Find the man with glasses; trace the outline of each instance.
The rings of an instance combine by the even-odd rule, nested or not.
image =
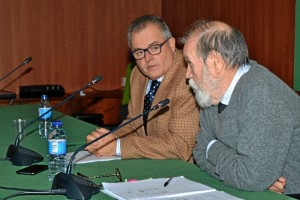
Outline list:
[[[195,138],[199,128],[198,120],[199,118],[199,109],[187,84],[185,74],[186,68],[181,51],[177,50],[175,46],[175,40],[165,22],[160,17],[149,15],[138,18],[133,21],[128,30],[128,44],[137,65],[132,71],[130,83],[131,87],[131,99],[128,106],[128,114],[127,118],[123,123],[148,110],[162,100],[168,98],[170,99],[170,104],[164,108],[152,111],[148,115],[138,119],[90,146],[85,149],[98,156],[110,156],[117,155],[122,157],[122,159],[137,158],[164,159],[175,158],[187,161],[192,161],[192,150],[195,145]],[[103,128],[99,128],[86,137],[88,142],[108,132],[108,130]]]

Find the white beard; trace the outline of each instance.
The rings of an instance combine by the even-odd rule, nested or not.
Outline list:
[[[210,96],[198,87],[198,86],[193,79],[189,79],[189,85],[193,90],[195,94],[195,98],[197,102],[200,107],[204,108],[208,107],[212,105],[212,100]]]

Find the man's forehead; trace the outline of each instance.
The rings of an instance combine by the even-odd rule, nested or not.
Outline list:
[[[156,28],[152,27],[154,28],[146,28],[141,31],[133,33],[132,34],[132,46],[133,48],[141,45],[146,46],[153,45],[151,44],[159,43],[164,39],[163,35],[160,30],[161,29]]]
[[[197,44],[198,38],[198,37],[193,36],[188,38],[187,39],[183,48],[183,55],[186,56],[195,54]]]

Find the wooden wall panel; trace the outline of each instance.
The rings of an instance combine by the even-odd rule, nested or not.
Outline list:
[[[151,1],[129,0],[120,0],[116,1],[104,0],[0,0],[0,77],[4,75],[14,67],[18,65],[27,57],[32,55],[33,59],[31,63],[1,82],[0,90],[8,90],[18,92],[19,85],[52,84],[62,84],[67,91],[74,91],[91,80],[97,74],[103,75],[103,81],[95,86],[96,89],[103,90],[116,89],[121,86],[121,77],[125,75],[125,70],[128,59],[128,49],[126,39],[126,29],[131,20],[138,16],[148,13],[162,15],[165,19],[176,37],[181,36],[184,29],[196,19],[206,18],[222,20],[238,28],[244,33],[249,46],[250,57],[265,65],[292,87],[293,82],[295,17],[295,0],[287,0],[283,2],[279,0],[213,0],[159,0]]]
[[[86,84],[97,75],[103,75],[103,80],[93,87],[99,90],[111,90],[121,88],[121,77],[125,76],[125,71],[128,61],[128,50],[126,33],[129,23],[135,18],[144,14],[154,14],[161,15],[162,9],[162,4],[161,0],[150,1],[130,0],[41,0],[0,0],[0,78],[17,66],[26,58],[31,56],[33,59],[31,63],[25,66],[0,83],[0,90],[7,90],[17,92],[20,85],[55,84],[62,84],[68,92],[74,91]]]
[[[103,81],[94,86],[90,91],[101,90],[113,90],[121,88],[121,77],[125,76],[126,66],[129,60],[126,34],[128,25],[134,18],[146,14],[153,14],[162,15],[167,22],[176,38],[182,36],[185,28],[197,19],[210,18],[224,21],[240,29],[244,34],[249,47],[250,57],[256,60],[267,67],[276,74],[291,87],[293,83],[294,57],[295,11],[295,0],[188,0],[154,0],[150,1],[132,0],[0,0],[0,77],[2,77],[28,57],[33,57],[32,62],[17,71],[6,79],[0,82],[0,90],[6,90],[18,93],[19,86],[24,85],[53,84],[62,84],[68,93],[72,92],[80,88],[97,75],[103,75]],[[85,108],[84,112],[102,113],[106,116],[105,123],[114,123],[118,117],[118,109],[120,105],[120,98],[112,100],[108,99],[101,100],[94,105],[86,106],[92,99],[86,102],[74,100],[72,109],[67,105],[61,109],[72,115],[78,108]]]
[[[231,25],[236,27],[242,31],[248,44],[250,58],[256,60],[267,67],[284,81],[291,87],[293,86],[294,60],[295,17],[295,0],[235,0],[163,0],[163,16],[169,25],[175,37],[181,37],[185,28],[197,19],[212,19],[221,20]]]

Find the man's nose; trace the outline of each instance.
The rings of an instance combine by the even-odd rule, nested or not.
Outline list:
[[[192,77],[192,75],[190,67],[188,65],[186,73],[186,77],[187,79],[191,79]]]
[[[145,61],[147,62],[151,60],[153,56],[154,55],[152,55],[147,51],[145,51]]]

